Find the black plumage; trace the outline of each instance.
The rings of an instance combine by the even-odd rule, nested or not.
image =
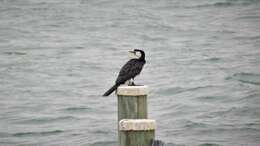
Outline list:
[[[133,79],[138,75],[139,75],[142,70],[143,67],[146,62],[145,59],[145,55],[144,51],[137,49],[133,50],[135,51],[131,51],[132,53],[137,54],[138,52],[142,55],[138,58],[132,59],[127,62],[121,69],[117,78],[114,86],[113,86],[106,92],[105,92],[103,96],[109,96],[113,91],[117,89],[117,87],[129,80]],[[134,82],[133,82],[129,85],[134,85]]]

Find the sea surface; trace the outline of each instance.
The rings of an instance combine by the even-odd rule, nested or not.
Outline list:
[[[148,85],[150,91],[148,99],[149,109],[149,118],[157,120],[156,138],[165,142],[167,146],[260,146],[260,0],[130,0],[126,1],[120,0],[0,0],[0,146],[117,146],[117,100],[114,94],[108,97],[100,96],[112,86],[122,65],[128,60],[128,51],[136,48],[143,49],[146,53],[147,62],[140,76],[136,78],[136,84]]]

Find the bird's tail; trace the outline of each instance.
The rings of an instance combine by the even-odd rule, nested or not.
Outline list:
[[[108,96],[115,90],[116,90],[119,85],[116,84],[113,86],[107,91],[102,95],[104,96]]]

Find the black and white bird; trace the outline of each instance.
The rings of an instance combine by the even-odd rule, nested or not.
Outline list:
[[[135,86],[134,85],[134,78],[138,75],[139,75],[142,70],[143,67],[146,62],[145,57],[145,53],[143,50],[135,49],[133,51],[129,51],[129,52],[132,57],[121,69],[115,83],[108,91],[103,94],[103,96],[109,96],[113,91],[117,89],[117,87],[121,85],[121,84],[125,84],[128,80],[129,82],[128,86],[129,85]]]

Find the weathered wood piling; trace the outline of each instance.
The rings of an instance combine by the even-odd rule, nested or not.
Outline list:
[[[120,121],[119,126],[119,131],[120,129],[119,136],[120,134],[119,146],[152,146],[153,140],[155,136],[155,129],[156,125],[155,120],[143,119],[124,119]]]
[[[122,119],[145,119],[148,117],[147,112],[147,103],[148,87],[146,86],[121,86],[117,88],[118,104],[118,121],[120,121]]]
[[[147,103],[148,87],[146,86],[121,86],[117,88],[118,104],[118,124],[119,142],[118,146],[150,146],[154,143],[153,142],[155,136],[155,132],[156,124],[155,120],[147,119],[148,117]]]

